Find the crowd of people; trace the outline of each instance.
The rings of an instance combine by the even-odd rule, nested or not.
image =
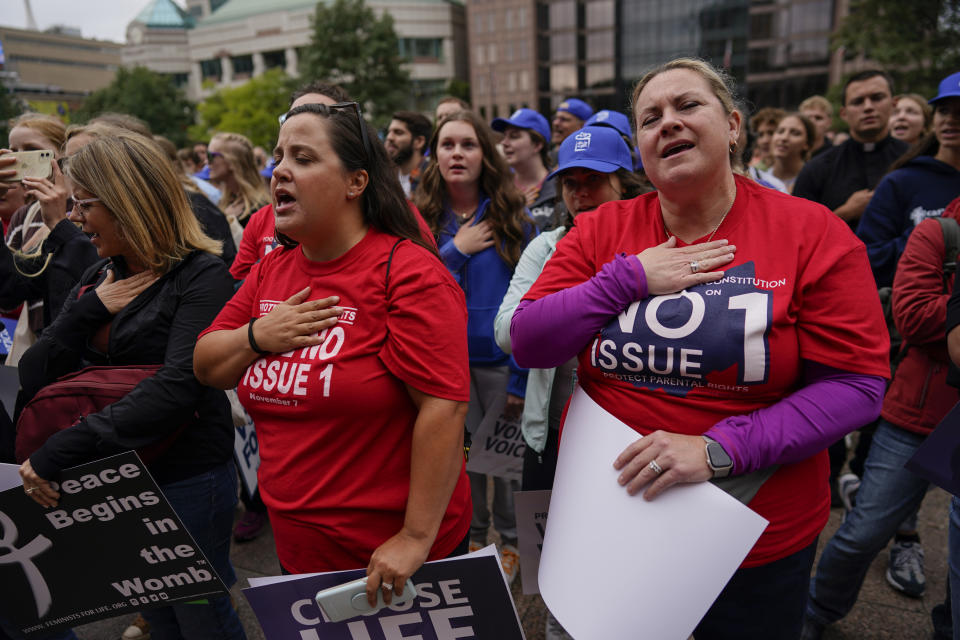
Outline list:
[[[847,131],[834,131],[834,105],[811,95],[794,109],[745,109],[728,76],[703,61],[681,57],[651,70],[635,85],[628,115],[569,97],[549,116],[525,107],[488,123],[457,97],[440,101],[433,118],[399,110],[379,133],[340,86],[313,81],[292,94],[271,154],[236,132],[214,132],[209,141],[178,149],[131,115],[107,113],[81,126],[31,112],[15,119],[0,158],[0,310],[17,325],[6,363],[20,368],[16,415],[45,385],[89,365],[154,367],[123,399],[60,430],[19,463],[26,494],[47,508],[61,499],[53,483],[65,468],[126,450],[160,447],[146,466],[225,584],[235,583],[229,544],[253,539],[271,524],[283,573],[367,569],[367,597],[389,599],[425,561],[462,555],[496,540],[505,577],[512,582],[519,570],[514,491],[552,488],[566,405],[576,386],[642,436],[611,460],[624,491],[652,500],[674,485],[712,481],[771,523],[698,625],[694,638],[814,639],[850,611],[873,558],[893,540],[886,577],[892,587],[911,598],[923,595],[926,581],[916,515],[929,484],[902,466],[958,400],[960,315],[946,226],[960,219],[960,72],[943,80],[936,95],[895,94],[892,78],[879,69],[856,73],[845,82],[838,114]],[[237,639],[246,636],[228,596],[144,610],[124,638]],[[465,451],[481,424],[497,417],[519,421],[526,446],[521,481],[466,471]],[[958,639],[949,611],[960,608],[960,500],[954,498],[950,518],[950,585],[935,615],[939,637]],[[240,485],[232,454],[236,413],[252,418],[261,451],[256,492]],[[17,151],[52,151],[50,177],[10,182]],[[831,508],[843,508],[844,522],[813,563]],[[14,462],[15,424],[0,422],[0,460]],[[0,609],[0,638],[23,637]],[[550,614],[545,637],[570,637]]]

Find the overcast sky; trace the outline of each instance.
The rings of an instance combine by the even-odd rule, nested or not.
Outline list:
[[[148,0],[29,0],[38,29],[43,30],[58,24],[80,28],[83,37],[110,40],[124,43],[126,27],[150,1]],[[0,25],[22,28],[28,27],[24,0],[0,0]],[[182,0],[174,0],[181,6],[186,6]]]

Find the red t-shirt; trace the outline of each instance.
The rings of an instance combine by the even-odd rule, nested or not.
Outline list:
[[[237,254],[230,268],[231,276],[236,280],[244,280],[254,265],[279,244],[275,240],[275,221],[272,204],[268,204],[260,209],[250,216],[244,229],[242,240],[237,250]]]
[[[811,360],[847,371],[888,377],[888,356],[880,337],[886,331],[864,247],[843,221],[820,205],[774,191],[738,177],[735,203],[714,237],[727,240],[738,248],[723,280],[636,302],[610,321],[579,354],[579,380],[585,391],[600,405],[643,435],[658,429],[697,436],[725,417],[749,413],[783,399],[801,384],[802,360]],[[615,201],[577,217],[575,227],[566,235],[525,299],[536,299],[589,279],[618,253],[636,254],[667,239],[656,192],[628,201]],[[781,466],[748,505],[771,522],[743,564],[757,566],[789,555],[812,543],[828,520],[830,503],[827,454],[823,452],[802,462]]]
[[[466,311],[463,295],[445,267],[425,249],[407,241],[396,247],[389,273],[389,283],[385,283],[387,260],[397,238],[371,229],[363,240],[338,259],[326,262],[310,262],[299,249],[272,251],[263,258],[206,332],[243,326],[309,285],[312,300],[337,294],[345,311],[336,326],[323,332],[326,339],[318,346],[259,358],[247,370],[238,387],[239,399],[254,420],[260,445],[259,487],[270,514],[280,561],[285,568],[296,573],[365,568],[374,549],[402,528],[409,487],[412,437],[417,411],[406,389],[407,384],[428,395],[460,401],[469,401],[469,374],[466,341]],[[463,468],[428,559],[448,556],[468,533],[471,515],[470,486]]]
[[[251,215],[244,229],[241,244],[237,249],[237,254],[230,268],[231,276],[236,280],[245,280],[253,265],[262,259],[265,255],[278,246],[275,236],[275,219],[272,204],[268,204]],[[436,246],[436,241],[432,233],[416,207],[408,201],[409,206],[415,215],[425,240]]]

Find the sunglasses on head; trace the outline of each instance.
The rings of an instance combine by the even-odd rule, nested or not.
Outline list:
[[[310,112],[328,117],[335,111],[344,111],[353,113],[356,117],[357,124],[359,128],[364,148],[365,159],[368,163],[372,155],[372,149],[363,118],[359,103],[355,102],[341,102],[333,104],[309,103],[298,106],[279,116],[278,120],[281,126],[292,115]]]

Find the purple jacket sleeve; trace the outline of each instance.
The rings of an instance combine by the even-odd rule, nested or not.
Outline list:
[[[848,433],[874,420],[879,415],[887,380],[878,376],[857,374],[837,369],[812,361],[805,361],[804,386],[775,404],[745,415],[732,416],[717,423],[704,434],[720,443],[734,461],[733,474],[743,474],[777,464],[786,464],[801,461],[826,448]]]
[[[620,254],[612,261],[604,265],[598,274],[577,286],[561,290],[534,301],[524,300],[520,302],[511,320],[510,334],[514,358],[521,367],[553,368],[560,365],[579,353],[595,333],[634,301],[646,299],[648,292],[643,268],[637,256]]]

